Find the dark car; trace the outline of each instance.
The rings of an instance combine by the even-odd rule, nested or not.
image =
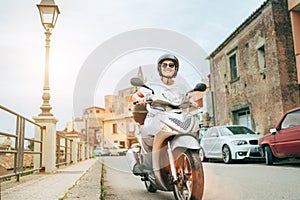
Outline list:
[[[272,165],[274,161],[285,158],[300,158],[300,107],[290,110],[283,115],[277,124],[276,128],[270,129],[270,133],[264,136],[259,140],[259,144],[262,148],[265,156],[265,160],[267,165]]]

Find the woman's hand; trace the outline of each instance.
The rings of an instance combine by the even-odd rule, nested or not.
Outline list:
[[[144,96],[143,96],[141,92],[138,91],[132,95],[131,98],[133,103],[143,104],[144,105],[146,104],[146,100]]]
[[[203,92],[192,92],[188,95],[188,99],[191,104],[191,106],[196,107],[194,108],[198,108],[199,107],[198,100],[202,98]]]

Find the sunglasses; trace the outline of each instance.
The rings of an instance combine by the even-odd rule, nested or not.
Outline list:
[[[170,68],[174,68],[175,66],[175,64],[173,63],[162,63],[161,66],[163,68],[167,68],[169,65]]]

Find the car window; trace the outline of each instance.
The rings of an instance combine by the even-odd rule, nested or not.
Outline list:
[[[297,126],[300,126],[300,110],[298,110],[294,112],[288,113],[282,122],[281,127],[281,129],[285,129]]]
[[[256,134],[255,132],[248,128],[243,126],[236,126],[232,127],[227,127],[232,133],[233,134],[235,135],[240,134]]]
[[[221,136],[230,136],[234,134],[226,127],[223,128],[221,128],[220,133],[221,131]]]
[[[216,137],[217,134],[218,136],[218,130],[215,128],[209,128],[206,132],[204,137]]]

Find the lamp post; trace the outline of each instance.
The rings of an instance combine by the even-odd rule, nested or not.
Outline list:
[[[45,29],[46,40],[45,53],[45,66],[44,83],[42,99],[43,99],[43,103],[41,107],[40,107],[42,111],[39,115],[40,116],[53,116],[53,114],[49,112],[52,108],[49,103],[50,99],[49,75],[49,62],[50,38],[52,29],[54,28],[57,20],[58,16],[60,13],[58,6],[55,4],[54,0],[41,0],[40,4],[37,5],[38,9],[39,9],[40,17],[42,24]]]
[[[49,74],[49,59],[50,39],[51,31],[55,26],[57,19],[59,13],[60,13],[57,5],[55,5],[54,0],[41,0],[40,4],[37,5],[39,11],[41,22],[45,29],[46,41],[45,64],[45,72],[43,92],[42,99],[43,99],[43,103],[41,107],[42,112],[36,117],[34,117],[35,122],[44,127],[42,132],[42,137],[39,131],[41,130],[35,129],[35,137],[41,137],[43,138],[42,149],[37,150],[42,152],[42,166],[45,167],[45,172],[51,172],[55,171],[56,167],[56,127],[57,119],[49,112],[52,108],[49,103],[50,99]],[[35,157],[34,164],[36,167],[40,162],[39,158]]]

